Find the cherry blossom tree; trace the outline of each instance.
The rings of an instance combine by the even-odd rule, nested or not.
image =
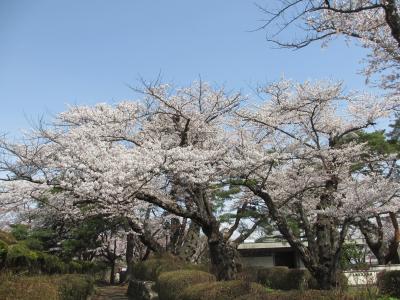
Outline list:
[[[249,219],[243,212],[255,197],[239,191],[231,207],[239,212],[231,228],[222,228],[213,207],[216,199],[215,193],[227,187],[220,184],[230,175],[230,168],[225,158],[231,150],[233,131],[226,130],[232,113],[244,98],[238,93],[229,95],[222,89],[215,89],[199,81],[190,87],[173,91],[168,85],[145,85],[142,102],[122,102],[114,106],[99,104],[93,107],[79,106],[70,108],[67,112],[61,113],[50,127],[41,127],[32,134],[34,139],[41,141],[32,146],[27,143],[23,145],[4,142],[2,147],[14,156],[12,160],[4,163],[4,170],[15,174],[9,179],[16,179],[29,187],[36,187],[28,193],[36,198],[49,198],[49,186],[63,192],[51,194],[51,199],[69,202],[62,207],[71,214],[79,214],[82,207],[97,214],[126,216],[134,223],[133,230],[146,237],[140,213],[145,211],[150,203],[169,213],[191,221],[201,227],[208,240],[211,262],[219,279],[232,279],[236,273],[235,245],[246,238],[257,225],[258,220],[253,216],[254,225],[235,237],[234,246],[229,241],[243,219]],[[43,193],[36,197],[34,189],[43,189]],[[151,219],[154,225],[148,227],[157,228],[157,219]],[[19,199],[23,202],[27,196],[21,195]]]
[[[321,289],[330,289],[336,285],[338,265],[344,241],[352,221],[383,213],[398,212],[399,183],[390,176],[383,176],[382,172],[364,172],[364,168],[356,169],[358,165],[385,163],[388,157],[376,155],[364,155],[369,152],[365,143],[343,142],[343,138],[365,128],[373,126],[376,119],[387,116],[390,106],[387,102],[366,94],[344,93],[340,83],[310,82],[299,84],[284,80],[261,89],[261,96],[266,98],[265,103],[252,109],[246,108],[237,113],[243,120],[243,127],[239,127],[238,154],[231,167],[237,170],[238,184],[242,184],[264,201],[270,216],[283,236],[300,256],[307,268],[316,279]],[[294,220],[301,233],[296,232],[291,224]]]
[[[383,88],[397,95],[399,94],[400,31],[399,1],[395,0],[301,0],[292,0],[288,1],[276,1],[280,4],[269,3],[264,7],[259,6],[266,15],[266,21],[261,28],[267,30],[267,40],[276,44],[280,47],[298,49],[307,46],[316,41],[322,41],[324,46],[335,37],[344,36],[348,41],[355,40],[363,47],[371,51],[366,58],[366,66],[363,72],[369,81],[375,75],[380,74],[379,85]],[[292,40],[285,40],[283,32],[287,30],[293,30],[298,37]]]
[[[195,231],[200,227],[207,239],[210,260],[218,279],[233,279],[237,270],[236,246],[251,234],[267,217],[272,220],[283,236],[300,255],[306,266],[319,282],[321,288],[327,289],[335,285],[340,253],[349,227],[354,220],[397,211],[398,183],[382,169],[391,158],[384,155],[367,155],[366,144],[345,141],[346,137],[360,130],[373,126],[376,119],[387,116],[391,103],[366,94],[344,93],[340,84],[323,82],[298,84],[283,80],[262,89],[268,100],[264,105],[252,109],[248,106],[238,109],[244,98],[239,94],[230,94],[200,82],[189,87],[175,90],[167,85],[146,84],[141,102],[122,102],[114,106],[99,104],[93,107],[77,106],[59,114],[51,126],[42,127],[32,133],[31,143],[20,144],[3,141],[2,148],[13,157],[8,160],[3,159],[3,170],[9,173],[3,186],[2,202],[12,199],[8,204],[25,203],[31,199],[48,203],[78,217],[81,213],[127,218],[133,231],[150,247],[148,228],[156,232],[167,227],[172,244],[164,246],[174,251],[182,242],[182,225],[189,222],[194,232],[186,235],[196,237]],[[381,164],[379,172],[367,172],[358,165]],[[218,209],[222,201],[231,213],[227,220]],[[151,206],[156,206],[154,217],[147,218]],[[292,227],[294,221],[301,232],[295,232]]]

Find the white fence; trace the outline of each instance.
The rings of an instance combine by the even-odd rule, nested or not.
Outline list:
[[[400,270],[400,265],[380,265],[378,266],[371,267],[367,270],[353,270],[342,272],[345,274],[348,279],[348,283],[350,286],[365,285],[369,285],[376,284],[377,280],[377,274],[382,271],[387,270],[385,271]]]

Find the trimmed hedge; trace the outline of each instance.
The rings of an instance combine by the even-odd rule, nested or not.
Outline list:
[[[394,297],[400,297],[400,270],[395,270],[391,271],[385,271],[381,272],[378,274],[377,283],[381,294],[388,295]]]
[[[262,284],[270,288],[280,290],[297,290],[318,289],[318,285],[315,279],[311,275],[309,271],[304,269],[290,269],[286,267],[274,267],[270,268],[263,268],[257,270],[257,282]],[[348,279],[344,274],[340,273],[338,280],[338,287],[343,290],[346,290],[348,287]]]
[[[264,285],[273,289],[287,290],[291,289],[292,283],[289,284],[286,279],[290,271],[289,268],[285,267],[270,267],[272,268],[267,268],[259,269],[257,275],[257,282],[258,282]]]
[[[205,300],[203,299],[212,300],[229,300],[234,299],[238,297],[250,294],[253,295],[266,295],[266,289],[262,286],[258,284],[240,280],[235,280],[233,281],[223,281],[206,283],[202,283],[191,286],[187,288],[182,292],[180,296],[180,300]],[[251,297],[246,299],[252,299]]]
[[[284,285],[287,290],[305,290],[309,288],[309,284],[312,279],[312,277],[310,273],[306,270],[302,269],[290,269],[285,278],[286,283]]]
[[[178,270],[187,269],[204,271],[208,271],[206,266],[202,265],[198,265],[190,264],[175,256],[170,255],[166,255],[166,256],[150,258],[150,259],[134,264],[131,269],[132,274],[132,278],[140,280],[149,281],[156,281],[159,275],[163,272],[177,271]]]
[[[176,300],[180,299],[180,296],[184,289],[192,286],[199,283],[208,283],[213,282],[216,280],[214,275],[206,272],[195,270],[179,270],[177,271],[165,272],[159,275],[156,284],[156,289],[158,293],[160,300]]]
[[[82,275],[47,276],[9,276],[3,275],[0,279],[0,299],[9,300],[44,300],[86,300],[94,290],[94,285],[93,281],[90,277]]]
[[[245,267],[237,274],[236,279],[241,280],[253,282],[258,282],[258,272],[260,269],[264,269],[261,267]]]

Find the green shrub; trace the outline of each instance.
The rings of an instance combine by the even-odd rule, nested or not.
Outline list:
[[[263,268],[259,267],[244,267],[246,268],[242,268],[241,273],[240,271],[237,275],[237,279],[242,280],[253,282],[257,282],[258,280],[258,271]]]
[[[8,251],[5,263],[7,267],[16,271],[29,270],[30,272],[34,272],[38,270],[38,258],[39,256],[37,252],[33,251],[26,247],[25,243],[19,243],[17,244],[11,245],[8,247]]]
[[[8,246],[4,241],[0,240],[0,270],[4,266],[6,259],[8,251]]]
[[[68,264],[68,269],[69,273],[81,273],[82,271],[82,265],[77,261],[70,261]]]
[[[265,293],[265,288],[258,284],[240,280],[236,280],[234,281],[223,281],[197,284],[186,288],[180,295],[180,300],[205,300],[203,299],[212,300],[229,300],[245,295],[249,294],[253,294],[257,295],[260,294]]]
[[[302,269],[289,269],[286,267],[273,267],[271,268],[266,268],[258,269],[257,274],[257,282],[262,284],[270,288],[280,290],[297,290],[318,289],[318,285],[317,281],[313,278],[308,270]],[[348,288],[348,279],[343,273],[339,273],[337,283],[338,281],[338,288],[345,290]]]
[[[23,242],[29,249],[39,251],[43,251],[44,249],[43,245],[41,241],[35,238],[28,238],[23,241]]]
[[[392,271],[384,271],[378,274],[378,281],[377,283],[381,294],[387,295],[395,297],[400,297],[400,270],[396,270]]]
[[[61,276],[58,280],[58,289],[60,296],[61,300],[85,300],[93,293],[94,289],[94,283],[93,279],[89,276],[81,275],[73,275],[69,274],[71,275],[67,275]]]
[[[107,265],[105,263],[101,262],[97,262],[81,261],[75,261],[75,262],[80,264],[81,268],[81,273],[94,275],[103,271],[106,269],[107,269]]]
[[[38,257],[38,261],[40,268],[41,271],[46,274],[60,274],[68,272],[68,270],[67,265],[56,256],[47,254],[45,253],[39,253]]]
[[[177,300],[185,288],[199,283],[207,283],[215,281],[215,276],[208,273],[202,271],[192,270],[179,270],[177,271],[165,272],[159,275],[156,285],[156,289],[158,293],[160,300]]]
[[[305,290],[309,288],[309,283],[312,278],[311,274],[306,270],[304,269],[290,269],[285,278],[284,290],[293,290],[291,289],[300,290]]]
[[[17,242],[14,236],[10,233],[0,230],[0,240],[4,242],[9,245],[14,244]]]
[[[289,272],[289,268],[285,267],[271,267],[273,268],[269,268],[259,269],[257,275],[258,278],[257,281],[262,284],[273,289],[277,289],[288,290],[288,284],[286,278]]]
[[[24,240],[29,237],[29,226],[24,224],[13,224],[15,225],[11,225],[11,234],[15,237],[17,241]]]

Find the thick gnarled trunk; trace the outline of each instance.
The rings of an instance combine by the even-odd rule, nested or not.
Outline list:
[[[230,245],[228,241],[225,240],[222,234],[219,230],[219,223],[216,221],[212,221],[208,227],[203,229],[203,231],[208,238],[208,242],[210,258],[213,273],[215,274],[218,280],[231,280],[235,279],[237,273],[236,254],[236,249]]]
[[[320,289],[329,290],[337,287],[338,283],[339,263],[342,248],[348,227],[348,222],[343,222],[339,225],[337,220],[333,217],[322,214],[318,215],[315,223],[310,222],[302,207],[301,203],[292,209],[297,209],[300,223],[305,234],[308,245],[294,233],[284,214],[278,209],[268,193],[260,189],[250,186],[249,188],[257,195],[263,199],[267,206],[271,217],[275,222],[279,230],[282,235],[301,258],[305,266],[316,280]],[[330,206],[331,199],[329,194],[321,195],[320,210]],[[335,183],[328,180],[327,185],[328,192]]]
[[[338,269],[340,257],[338,251],[341,251],[343,241],[340,241],[339,233],[332,217],[322,216],[318,216],[318,220],[316,226],[316,241],[318,249],[316,258],[318,267],[312,273],[317,281],[320,289],[327,290],[337,287]]]
[[[190,224],[189,228],[184,239],[183,240],[183,244],[178,251],[179,256],[185,260],[191,262],[192,262],[197,251],[198,245],[199,247],[200,231],[200,226],[194,222],[192,221]]]

